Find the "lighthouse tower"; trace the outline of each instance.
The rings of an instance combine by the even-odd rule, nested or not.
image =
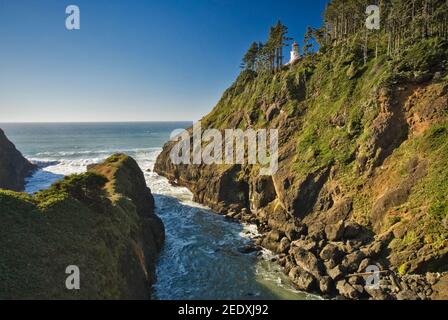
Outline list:
[[[292,49],[290,53],[290,60],[288,64],[292,64],[300,59],[299,46],[297,42],[294,42],[292,46]]]

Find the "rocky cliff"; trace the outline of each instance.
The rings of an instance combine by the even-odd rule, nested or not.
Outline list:
[[[2,129],[0,129],[0,189],[7,189],[17,191],[22,191],[24,188],[24,184],[25,178],[29,176],[36,167],[23,157],[21,153],[16,149],[13,143],[8,140]]]
[[[280,254],[280,263],[300,289],[351,298],[401,299],[410,298],[421,299],[438,298],[443,291],[440,287],[447,275],[435,273],[447,271],[448,261],[448,142],[448,44],[445,40],[433,38],[412,44],[398,56],[390,57],[382,51],[363,62],[363,54],[355,40],[333,45],[275,73],[244,71],[225,93],[213,111],[201,120],[203,129],[262,129],[271,128],[279,130],[279,171],[272,176],[259,176],[259,165],[174,165],[169,157],[175,142],[166,144],[154,167],[156,172],[193,191],[195,200],[231,217],[258,224],[264,235],[258,243]],[[379,266],[382,275],[381,290],[367,290],[362,275],[370,264]]]
[[[154,213],[154,201],[151,193],[145,182],[143,174],[134,160],[127,156],[120,154],[111,157],[101,164],[90,167],[87,173],[67,177],[49,188],[32,196],[5,190],[0,191],[0,243],[3,251],[0,257],[0,299],[150,299],[151,287],[155,280],[155,261],[164,241],[164,228],[162,222]],[[80,290],[70,290],[66,289],[66,268],[71,265],[78,266],[80,273]]]

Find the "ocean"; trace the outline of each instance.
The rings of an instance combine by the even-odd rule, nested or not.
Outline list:
[[[154,298],[168,300],[215,299],[219,300],[242,299],[262,300],[267,299],[293,299],[297,300],[318,299],[318,297],[297,291],[274,260],[274,255],[265,249],[261,256],[240,253],[238,249],[251,242],[253,237],[258,234],[255,226],[230,222],[203,206],[192,201],[192,194],[185,188],[171,186],[166,179],[153,172],[154,163],[164,144],[169,139],[171,132],[191,126],[192,122],[142,122],[140,123],[58,123],[0,124],[7,136],[28,159],[39,165],[40,169],[27,180],[26,192],[33,193],[46,188],[66,175],[85,172],[87,165],[103,161],[109,156],[118,152],[127,154],[135,159],[143,171],[148,185],[151,189],[156,203],[156,212],[164,222],[166,230],[166,242],[159,258],[157,269],[157,282],[154,287]]]

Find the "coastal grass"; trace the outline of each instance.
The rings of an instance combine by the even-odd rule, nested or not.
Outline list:
[[[139,220],[136,210],[130,199],[124,197],[110,189],[102,189],[107,184],[115,184],[104,176],[94,172],[89,172],[84,174],[70,176],[56,183],[48,189],[31,196],[23,193],[0,190],[0,241],[3,245],[0,261],[0,299],[119,299],[127,284],[121,269],[122,263],[121,258],[128,248],[130,239],[134,233],[138,232]],[[77,265],[81,272],[81,290],[67,290],[65,286],[66,275],[65,270],[68,265]],[[119,165],[120,161],[126,161],[126,157],[122,155],[118,158],[109,158],[106,165]]]

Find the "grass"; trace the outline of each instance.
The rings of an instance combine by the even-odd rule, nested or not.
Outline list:
[[[34,196],[4,190],[0,190],[0,243],[2,243],[2,253],[0,257],[0,299],[118,299],[126,289],[126,276],[123,272],[122,256],[128,249],[130,242],[139,231],[140,224],[135,205],[127,198],[111,190],[109,195],[103,191],[103,186],[111,181],[97,173],[90,172],[80,175],[74,175],[66,178]],[[81,291],[70,291],[65,289],[65,268],[69,265],[77,265],[81,271]],[[124,155],[107,159],[103,167],[120,168],[120,164],[129,160]],[[117,186],[120,182],[113,181]]]
[[[234,128],[277,128],[286,135],[280,146],[293,151],[292,161],[282,168],[296,184],[291,187],[296,189],[306,177],[325,168],[333,167],[336,174],[333,178],[343,192],[353,198],[353,218],[369,227],[373,224],[371,214],[374,203],[384,192],[397,186],[408,177],[407,165],[413,157],[429,161],[428,175],[413,186],[408,201],[387,212],[382,232],[407,223],[410,232],[402,239],[395,239],[391,254],[399,254],[417,243],[428,245],[433,253],[446,247],[447,200],[448,152],[446,119],[448,114],[446,107],[443,114],[437,114],[436,120],[422,136],[403,135],[403,140],[388,157],[384,168],[375,163],[381,151],[371,144],[376,133],[373,128],[383,110],[378,97],[385,96],[392,101],[401,93],[401,89],[414,86],[424,88],[435,73],[441,70],[448,59],[448,41],[434,38],[411,44],[398,56],[390,57],[385,54],[385,39],[380,44],[379,56],[375,58],[373,49],[365,65],[359,38],[331,48],[325,48],[325,53],[304,58],[298,63],[274,74],[266,73],[243,72],[227,91],[212,112],[203,119],[203,127],[221,129]],[[419,96],[412,112],[423,114],[432,107],[432,96]],[[266,110],[276,103],[283,112],[270,121],[266,120]],[[447,85],[447,76],[443,75],[439,80],[432,82],[429,93],[437,92],[437,86]],[[244,178],[248,180],[257,175],[257,166],[242,169]],[[366,167],[372,170],[358,171],[358,159],[364,156],[368,160]],[[373,190],[374,176],[383,177],[384,183]],[[404,101],[399,101],[404,112]]]

